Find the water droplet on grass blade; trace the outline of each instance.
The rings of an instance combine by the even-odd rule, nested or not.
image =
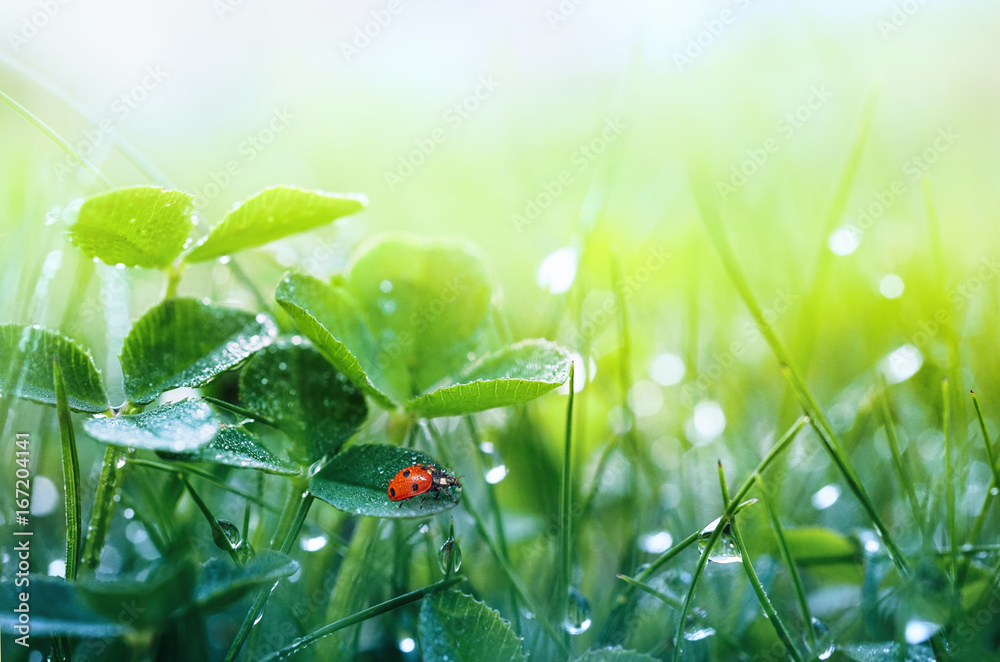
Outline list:
[[[827,660],[832,656],[836,648],[831,639],[829,628],[821,621],[813,616],[812,620],[813,630],[815,634],[816,644],[814,651],[817,659],[822,660]]]
[[[734,538],[731,532],[729,523],[727,522],[708,559],[710,563],[722,564],[741,563],[742,559]],[[698,542],[700,550],[703,554],[710,539],[721,522],[721,517],[709,524],[700,532]]]
[[[213,540],[219,549],[226,550],[230,547],[235,549],[242,541],[242,536],[238,528],[230,521],[223,519],[217,519],[218,529],[214,528],[212,530]]]
[[[574,587],[570,587],[568,593],[568,598],[566,614],[562,624],[563,629],[571,635],[580,635],[588,630],[592,624],[590,604],[580,591]]]
[[[443,543],[439,551],[438,558],[440,571],[450,578],[461,568],[462,562],[462,555],[460,547],[454,539],[454,525],[452,521],[449,538]]]

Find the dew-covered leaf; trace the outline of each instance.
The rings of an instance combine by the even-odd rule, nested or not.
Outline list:
[[[240,426],[223,424],[209,443],[190,452],[176,453],[160,453],[168,459],[196,462],[204,462],[240,468],[254,469],[268,473],[283,475],[296,475],[301,471],[297,465],[280,458],[273,453],[255,436]]]
[[[424,599],[420,612],[419,627],[422,655],[425,662],[512,662],[526,659],[522,649],[522,641],[514,632],[509,623],[502,618],[496,610],[457,590],[449,590],[436,593]]]
[[[310,481],[310,490],[314,495],[341,510],[359,515],[390,518],[409,517],[425,517],[454,507],[457,503],[444,494],[431,495],[424,499],[422,495],[398,502],[390,501],[388,493],[389,482],[401,469],[414,464],[433,465],[439,469],[446,470],[441,464],[429,456],[420,452],[395,446],[370,444],[352,447],[338,454],[319,472]],[[457,500],[460,496],[461,488],[453,487],[450,492]]]
[[[198,387],[206,384],[223,372],[232,368],[269,343],[276,334],[276,326],[269,316],[231,308],[202,303],[193,299],[180,298],[167,300],[151,309],[136,322],[125,339],[120,359],[125,379],[125,392],[129,401],[139,404],[149,403],[166,390],[179,387]]]
[[[907,646],[904,657],[901,644],[894,642],[853,644],[837,648],[848,658],[857,662],[917,662],[935,662],[936,658],[929,646]]]
[[[485,255],[474,245],[463,241],[442,239],[430,240],[411,235],[393,233],[382,236],[361,250],[346,279],[345,285],[370,325],[379,350],[378,364],[394,370],[405,370],[406,378],[400,383],[391,379],[394,385],[406,388],[404,401],[423,392],[445,378],[454,378],[469,362],[468,354],[479,355],[492,349],[492,319],[490,315],[494,281],[487,270]]]
[[[53,358],[57,356],[63,376],[69,407],[73,410],[92,413],[102,412],[109,409],[108,399],[100,379],[100,375],[89,353],[73,341],[57,333],[35,326],[25,326],[14,324],[0,325],[0,394],[27,399],[36,402],[55,406],[56,402],[54,386]]]
[[[85,422],[84,428],[88,435],[100,442],[120,446],[172,453],[192,452],[209,443],[219,431],[220,425],[211,408],[203,402],[188,400],[169,404],[135,414],[119,415],[112,418],[94,418]]]
[[[22,636],[14,627],[18,624],[19,614],[13,610],[21,603],[19,595],[27,591],[31,597],[28,604],[30,618],[30,636],[39,638],[54,635],[63,635],[99,639],[116,637],[126,632],[126,623],[101,614],[94,610],[82,600],[75,584],[59,578],[34,574],[28,576],[29,586],[17,586],[13,580],[4,581],[0,589],[0,602],[4,607],[0,614],[0,631],[5,635]]]
[[[293,575],[299,564],[286,555],[272,550],[265,550],[243,568],[236,567],[229,558],[216,558],[209,561],[203,566],[194,595],[194,602],[208,612],[218,611],[238,600],[254,588],[273,585],[277,580]]]
[[[461,374],[459,383],[434,390],[410,401],[406,408],[421,416],[426,417],[459,415],[529,401],[559,386],[568,379],[572,359],[566,351],[554,343],[542,340],[527,340],[484,356]]]
[[[390,386],[378,361],[378,352],[372,333],[352,297],[341,287],[332,286],[309,276],[293,273],[287,275],[277,288],[275,298],[292,319],[301,333],[311,340],[317,349],[327,360],[350,380],[384,407],[393,408],[397,405],[390,395],[395,389]]]
[[[655,662],[656,658],[635,651],[609,647],[597,650],[588,651],[580,656],[575,658],[576,662]]]
[[[80,208],[78,219],[69,232],[70,239],[89,257],[97,258],[110,265],[120,264],[149,268],[167,268],[180,253],[194,225],[190,211],[191,195],[180,191],[165,191],[153,185],[120,189],[88,198]]]
[[[308,465],[328,455],[333,455],[356,431],[367,415],[367,406],[362,392],[334,367],[310,344],[282,340],[255,354],[240,375],[240,398],[248,409],[269,419],[288,435],[292,442],[291,455],[303,465]]]
[[[249,198],[229,212],[221,222],[211,229],[206,238],[184,258],[189,262],[198,262],[232,254],[244,249],[262,245],[289,235],[315,228],[364,209],[368,205],[365,196],[356,194],[338,194],[305,190],[285,185],[266,189]]]

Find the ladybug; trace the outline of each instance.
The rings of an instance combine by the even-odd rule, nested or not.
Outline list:
[[[421,504],[431,492],[435,493],[436,500],[442,492],[457,503],[459,501],[448,491],[451,486],[461,487],[461,483],[453,476],[430,465],[425,465],[418,463],[400,470],[388,484],[388,496],[391,501],[403,501],[418,495],[422,495]]]

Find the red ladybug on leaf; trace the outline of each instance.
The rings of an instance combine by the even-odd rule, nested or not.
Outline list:
[[[458,501],[448,490],[452,487],[461,487],[461,483],[453,476],[441,470],[436,469],[433,465],[424,465],[419,463],[401,469],[390,481],[388,487],[388,496],[391,501],[403,501],[422,494],[421,504],[431,492],[435,493],[436,500],[442,492],[457,503]]]

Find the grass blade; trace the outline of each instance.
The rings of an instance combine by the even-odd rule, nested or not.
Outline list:
[[[463,580],[463,575],[441,581],[396,597],[369,608],[333,622],[316,630],[305,636],[295,640],[289,645],[262,658],[261,662],[271,662],[287,659],[293,655],[302,651],[321,639],[340,630],[417,601],[436,591],[445,589]]]
[[[121,478],[125,464],[125,448],[109,445],[106,450],[95,498],[95,502],[85,541],[82,562],[82,566],[93,571],[98,567],[110,524],[110,520],[114,507],[114,496]]]
[[[976,519],[971,533],[967,542],[971,545],[975,545],[979,538],[987,515],[995,498],[994,492],[1000,485],[1000,470],[997,466],[995,455],[986,426],[978,398],[973,391],[972,396],[974,406],[986,449],[987,456],[992,474],[992,482],[986,494],[983,505]]]
[[[944,434],[946,510],[948,537],[948,544],[951,551],[948,558],[949,566],[949,575],[953,584],[953,589],[957,591],[957,573],[958,567],[957,544],[958,546],[955,506],[954,484],[952,458],[952,436],[950,432],[950,396],[948,379],[946,377],[942,382],[943,411],[942,416],[942,425]]]
[[[80,560],[80,551],[82,536],[80,489],[80,469],[74,430],[63,375],[57,359],[53,357],[55,388],[62,449],[62,471],[63,475],[66,525],[66,557],[65,578],[69,581],[76,581]]]
[[[752,564],[741,533],[734,518],[730,523],[730,528],[740,554],[743,558],[742,564],[757,597],[761,607],[784,645],[790,657],[797,662],[802,662],[804,658],[796,646],[786,626],[777,613],[762,586]]]
[[[816,650],[816,632],[812,615],[798,568],[787,543],[778,513],[770,494],[761,477],[757,474],[756,479],[764,504],[776,535],[780,554],[789,571],[789,576],[791,580],[805,628],[810,648]]]
[[[572,570],[571,546],[572,526],[571,500],[572,484],[572,429],[574,394],[574,366],[570,365],[569,382],[569,390],[566,420],[566,428],[564,448],[564,459],[561,484],[561,504],[559,517],[560,525],[560,548],[559,597],[560,619],[564,620],[568,617],[569,594]],[[568,650],[571,644],[569,632],[564,630],[563,635],[564,644]]]
[[[919,528],[923,528],[926,517],[922,509],[911,477],[906,467],[899,449],[898,436],[887,387],[884,377],[880,377],[880,382],[882,413],[887,439],[891,454],[893,464],[900,482],[905,489],[914,519]]]

